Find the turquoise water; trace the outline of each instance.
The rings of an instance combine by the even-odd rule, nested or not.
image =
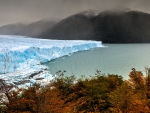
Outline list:
[[[136,68],[136,70],[139,70],[143,72],[144,75],[145,73],[145,68],[146,66],[150,66],[150,44],[103,44],[108,47],[106,48],[96,48],[92,50],[74,53],[70,56],[65,56],[51,61],[44,64],[48,66],[51,73],[54,74],[58,71],[61,70],[66,70],[66,71],[65,75],[69,76],[74,74],[76,77],[80,77],[82,75],[86,75],[84,76],[89,77],[89,75],[94,75],[96,69],[100,70],[103,73],[108,74],[115,74],[122,75],[126,80],[128,77],[128,75],[131,70],[131,68]]]

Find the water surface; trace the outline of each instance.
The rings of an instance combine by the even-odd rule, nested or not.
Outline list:
[[[70,56],[65,56],[51,61],[44,64],[48,66],[51,73],[54,74],[59,70],[66,70],[66,71],[65,75],[69,76],[74,74],[76,77],[80,77],[82,75],[89,77],[89,75],[94,75],[96,69],[100,70],[103,73],[108,74],[108,73],[112,74],[116,74],[121,75],[126,79],[128,78],[128,75],[131,70],[131,68],[136,68],[136,70],[140,70],[141,71],[145,74],[145,66],[150,66],[150,44],[104,44],[104,45],[109,47],[105,48],[96,48],[92,50],[74,53]]]

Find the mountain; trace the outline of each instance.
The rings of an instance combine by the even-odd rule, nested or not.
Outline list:
[[[49,29],[54,26],[54,25],[60,21],[60,19],[56,18],[47,18],[45,19],[40,20],[36,22],[34,22],[32,23],[27,25],[18,23],[14,24],[10,24],[0,27],[0,34],[5,35],[20,35],[24,36],[35,37],[37,38],[40,34],[44,32],[48,29]]]
[[[115,8],[113,9],[104,11],[100,13],[96,11],[85,11],[68,17],[64,19],[55,25],[50,29],[49,29],[40,35],[39,37],[43,38],[58,39],[78,39],[82,40],[86,39],[91,40],[99,40],[105,43],[149,43],[150,41],[150,14],[138,11],[131,10],[127,8]]]
[[[97,11],[89,10],[88,11],[84,11],[80,13],[73,15],[70,16],[64,19],[58,23],[53,27],[50,29],[49,29],[39,36],[39,37],[44,38],[62,39],[91,39],[91,37],[95,36],[94,35],[93,19],[99,14]]]
[[[150,14],[145,13],[138,11],[134,11],[127,8],[123,8],[125,9],[117,10],[109,10],[102,12],[98,15],[94,21],[95,40],[101,40],[105,43],[145,43],[150,42],[150,20]]]
[[[104,43],[150,43],[150,14],[134,10],[131,10],[128,8],[117,7],[113,9],[100,12],[92,10],[84,11],[70,16],[60,21],[60,19],[54,18],[49,18],[45,19],[32,23],[28,25],[20,24],[13,24],[7,25],[0,27],[0,34],[13,35],[21,35],[38,38],[55,39],[80,40],[96,40],[101,41]]]
[[[26,25],[27,24],[18,23],[14,23],[16,24],[11,24],[5,25],[1,27],[0,28],[0,34],[7,35],[14,35],[21,31]]]
[[[47,19],[43,19],[36,22],[30,24],[22,29],[18,34],[19,35],[27,36],[32,37],[37,37],[42,33],[48,29],[49,29],[54,26],[54,25],[60,21],[60,19],[56,18],[45,18]]]

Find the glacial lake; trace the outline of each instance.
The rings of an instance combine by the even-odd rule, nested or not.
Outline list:
[[[77,78],[81,76],[82,75],[86,75],[84,76],[89,77],[89,75],[94,76],[96,71],[96,69],[101,71],[101,73],[110,74],[115,74],[122,75],[124,79],[128,79],[129,78],[128,75],[131,70],[131,68],[135,68],[137,70],[142,71],[145,76],[145,67],[150,66],[150,44],[103,44],[103,45],[108,47],[104,48],[96,48],[91,50],[74,53],[70,56],[65,56],[51,61],[44,64],[45,66],[46,64],[49,68],[50,73],[55,74],[58,70],[66,71],[65,75],[68,76],[72,75],[74,74]]]

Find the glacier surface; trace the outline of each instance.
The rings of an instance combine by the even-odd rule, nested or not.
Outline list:
[[[40,64],[46,62],[53,60],[51,59],[53,59],[61,57],[65,55],[68,55],[75,52],[87,50],[98,47],[103,47],[102,42],[100,41],[95,41],[75,40],[57,40],[39,39],[31,38],[23,36],[14,36],[4,35],[0,35],[0,79],[3,79],[7,81],[11,81],[16,82],[27,79],[27,80],[31,81],[36,76],[38,76],[38,78],[52,78],[49,72],[45,70],[49,67]]]

